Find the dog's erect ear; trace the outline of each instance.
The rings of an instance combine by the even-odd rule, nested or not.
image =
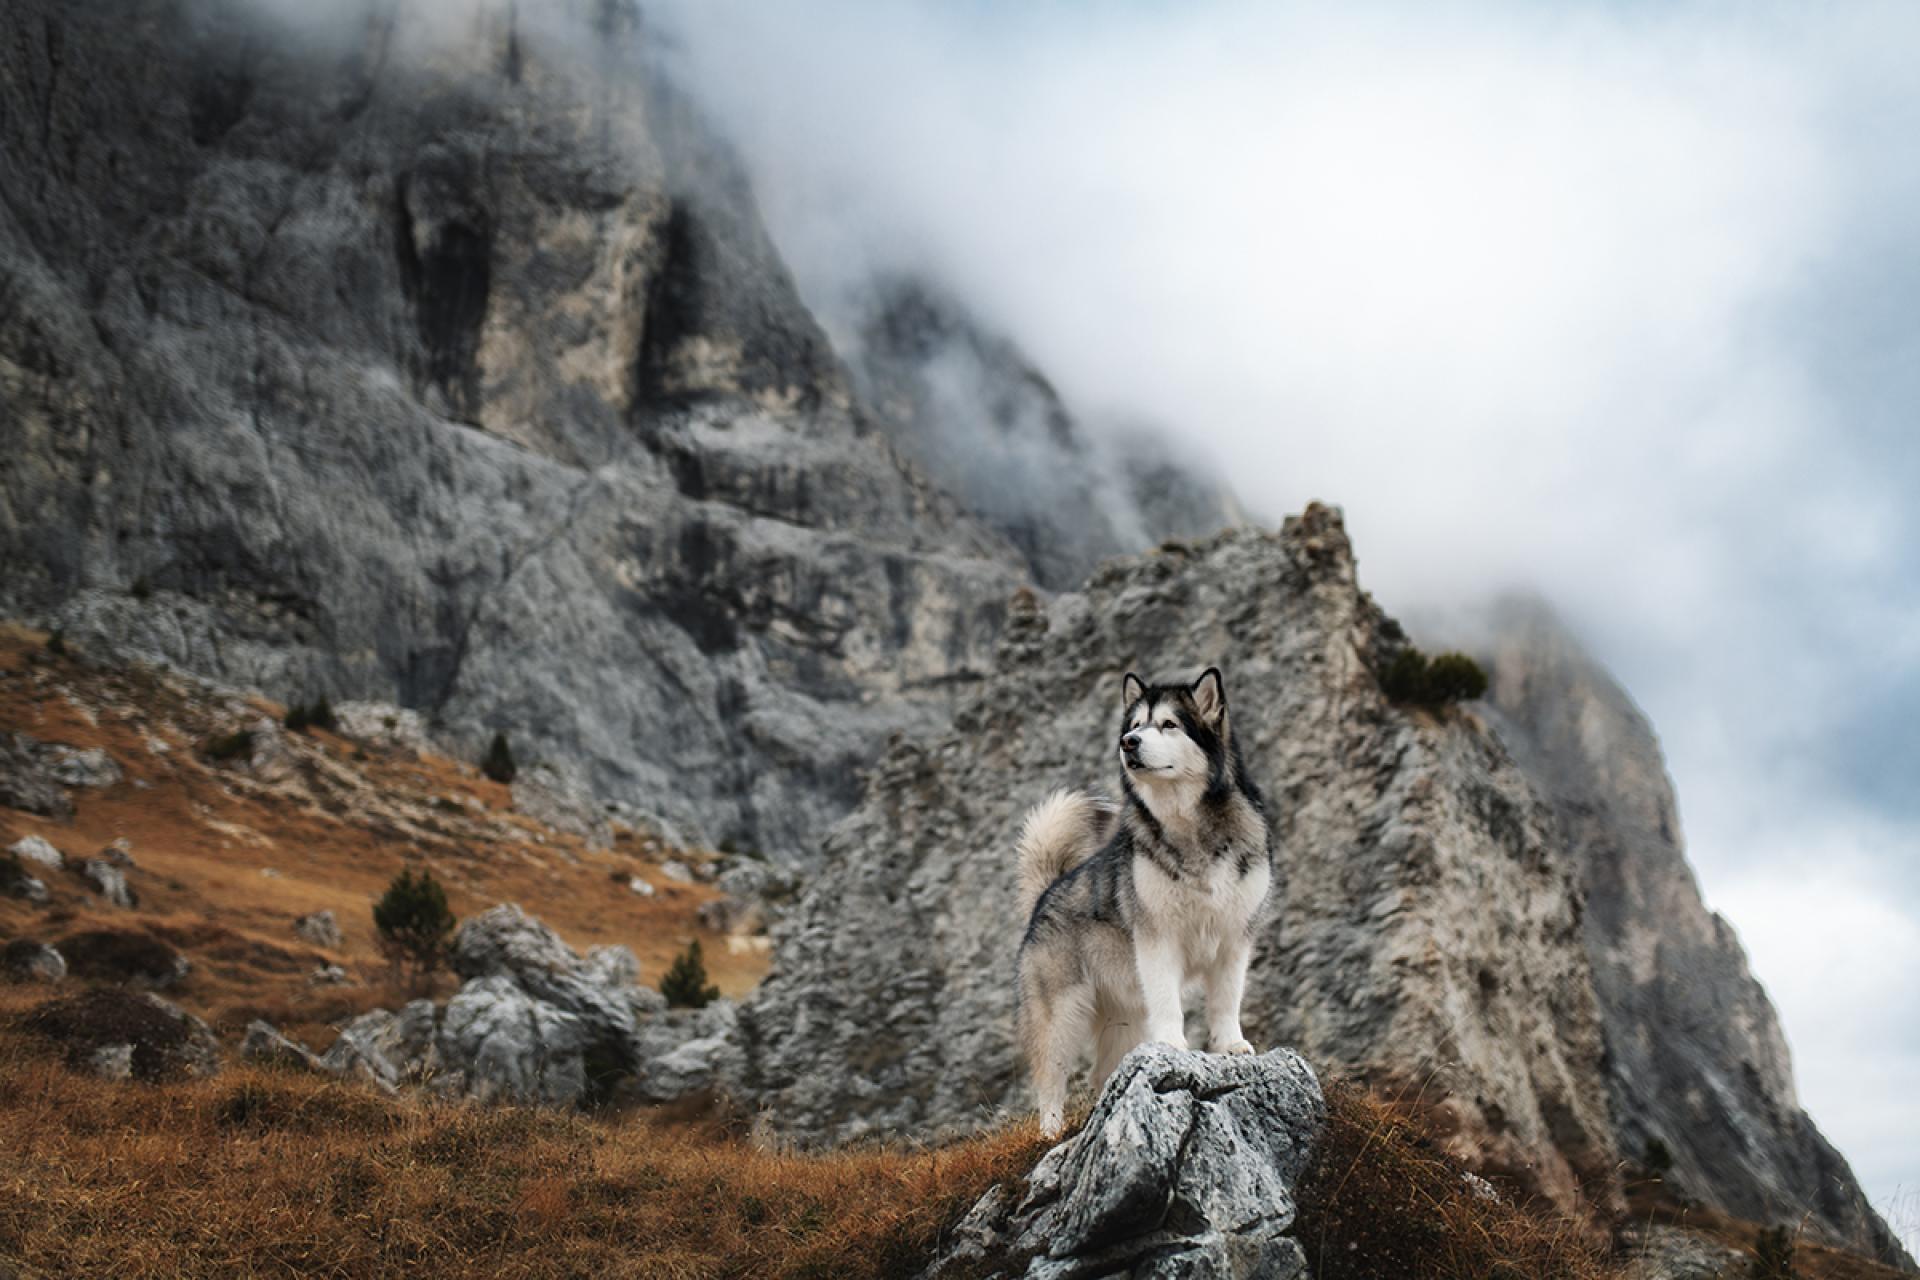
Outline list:
[[[1123,707],[1131,707],[1138,701],[1144,698],[1146,690],[1143,682],[1134,674],[1130,672],[1125,675],[1123,682]]]
[[[1219,669],[1209,667],[1194,684],[1191,691],[1197,710],[1203,719],[1210,723],[1217,723],[1225,712],[1226,702],[1222,677]]]

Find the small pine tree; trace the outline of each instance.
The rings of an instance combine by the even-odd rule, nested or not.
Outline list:
[[[511,784],[517,775],[517,766],[511,753],[505,733],[497,731],[481,767],[486,777],[503,784]]]
[[[673,962],[661,980],[658,988],[672,1007],[702,1008],[720,996],[718,987],[708,984],[700,942],[695,938]]]
[[[290,704],[283,720],[284,727],[288,730],[294,732],[304,731],[309,725],[309,708],[304,704]]]
[[[1380,674],[1380,687],[1390,701],[1397,703],[1417,703],[1426,701],[1428,662],[1426,656],[1416,648],[1408,646],[1399,650]]]
[[[373,907],[373,917],[382,947],[396,967],[409,967],[421,978],[439,966],[456,921],[448,907],[444,890],[429,872],[401,871]]]
[[[1763,1229],[1759,1232],[1750,1275],[1757,1280],[1798,1280],[1793,1265],[1794,1242],[1788,1228],[1784,1226]]]

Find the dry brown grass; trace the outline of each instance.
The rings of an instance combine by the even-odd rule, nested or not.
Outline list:
[[[1316,1280],[1609,1280],[1619,1274],[1609,1261],[1603,1239],[1588,1226],[1549,1209],[1539,1212],[1474,1191],[1461,1165],[1445,1154],[1431,1132],[1408,1110],[1374,1096],[1358,1085],[1330,1077],[1322,1079],[1330,1112],[1327,1127],[1299,1189],[1300,1213],[1297,1232]]]
[[[33,1275],[191,1276],[240,1274],[729,1277],[888,1277],[910,1272],[932,1257],[941,1235],[991,1184],[1022,1177],[1045,1145],[1031,1124],[932,1151],[874,1150],[818,1156],[767,1152],[694,1126],[536,1110],[388,1099],[362,1086],[242,1066],[203,1083],[111,1084],[69,1071],[54,1052],[13,1030],[0,1043],[0,1260]]]

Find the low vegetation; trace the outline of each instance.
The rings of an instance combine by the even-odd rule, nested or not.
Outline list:
[[[518,768],[504,732],[496,732],[480,767],[483,774],[492,781],[502,784],[511,784],[517,776]]]
[[[1411,644],[1398,649],[1379,674],[1380,687],[1389,700],[1395,703],[1433,707],[1477,699],[1485,694],[1488,684],[1485,672],[1474,659],[1460,652],[1445,652],[1431,658]]]
[[[696,937],[674,961],[662,978],[658,988],[671,1007],[702,1008],[720,996],[719,988],[708,983],[700,941]]]
[[[323,697],[311,703],[289,705],[283,723],[289,731],[304,731],[311,728],[332,732],[338,732],[338,720],[329,699]]]
[[[937,1251],[941,1236],[989,1186],[1020,1179],[1046,1145],[1029,1124],[953,1146],[919,1150],[876,1149],[822,1156],[766,1152],[704,1123],[641,1115],[618,1117],[386,1098],[363,1086],[256,1068],[232,1067],[212,1081],[118,1085],[75,1072],[15,1035],[0,1040],[0,1189],[0,1268],[11,1262],[28,1274],[159,1276],[270,1274],[487,1276],[874,1278],[908,1275]]]
[[[1423,1280],[1606,1280],[1618,1274],[1607,1260],[1605,1247],[1585,1226],[1554,1213],[1535,1214],[1512,1203],[1484,1182],[1469,1179],[1463,1167],[1442,1152],[1432,1135],[1415,1116],[1339,1078],[1324,1080],[1329,1121],[1300,1189],[1297,1232],[1316,1280],[1379,1280],[1384,1277],[1419,1277]]]
[[[381,947],[396,968],[409,973],[418,982],[440,967],[457,922],[449,908],[445,891],[429,870],[416,873],[410,869],[401,871],[373,907],[373,918]]]

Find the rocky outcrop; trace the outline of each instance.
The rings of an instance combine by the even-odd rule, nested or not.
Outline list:
[[[214,1075],[221,1067],[218,1042],[204,1022],[156,995],[111,988],[96,988],[43,1003],[24,1017],[23,1027],[63,1047],[70,1065],[115,1078],[155,1082]]]
[[[855,802],[855,778],[892,732],[929,728],[989,660],[1005,598],[1026,574],[1017,552],[925,481],[865,413],[762,228],[742,173],[681,97],[640,63],[644,42],[625,4],[602,5],[590,40],[551,40],[527,5],[484,5],[457,42],[420,54],[425,10],[380,5],[316,38],[285,40],[242,0],[140,0],[104,7],[21,0],[0,13],[0,409],[9,464],[0,477],[0,611],[57,625],[91,652],[145,655],[287,700],[372,700],[409,708],[475,756],[498,728],[533,755],[575,765],[594,794],[655,811],[692,837],[793,855]]]
[[[1911,1267],[1911,1261],[1868,1203],[1846,1162],[1798,1105],[1785,1036],[1729,924],[1706,908],[1684,854],[1677,804],[1656,737],[1645,715],[1540,601],[1514,598],[1495,610],[1491,654],[1492,721],[1557,811],[1586,904],[1582,933],[1600,1005],[1607,1048],[1607,1084],[1622,1155],[1640,1160],[1657,1143],[1673,1163],[1663,1176],[1686,1196],[1752,1222],[1805,1221],[1830,1241]]]
[[[57,983],[66,976],[68,969],[65,959],[57,949],[47,944],[27,939],[15,939],[0,950],[0,971],[11,981]]]
[[[340,947],[342,943],[342,934],[333,912],[329,909],[302,916],[296,919],[293,926],[295,932],[299,937],[315,946],[332,949]]]
[[[18,898],[34,904],[46,904],[50,899],[50,894],[44,882],[28,870],[19,857],[11,852],[0,852],[0,897]]]
[[[1614,1196],[1615,1144],[1606,1106],[1599,1019],[1581,935],[1579,894],[1553,819],[1496,737],[1469,714],[1432,715],[1387,704],[1371,666],[1395,630],[1358,586],[1351,549],[1337,513],[1317,505],[1276,533],[1234,531],[1197,545],[1108,564],[1082,594],[1016,605],[996,679],[965,703],[947,734],[895,746],[870,779],[867,801],[831,835],[823,872],[776,932],[776,972],[741,1009],[742,1085],[777,1127],[810,1142],[971,1127],[1026,1104],[1013,1044],[1013,971],[1020,934],[1010,849],[1022,811],[1057,786],[1108,782],[1122,674],[1224,667],[1237,737],[1268,799],[1277,842],[1275,912],[1260,934],[1245,1005],[1255,1043],[1290,1043],[1309,1056],[1445,1102],[1457,1147],[1484,1169],[1510,1172],[1564,1203]]]
[[[953,1243],[927,1271],[928,1276],[1017,1276],[1056,1280],[1123,1274],[1135,1277],[1261,1277],[1267,1280],[1306,1280],[1305,1254],[1290,1234],[1296,1214],[1295,1186],[1305,1170],[1327,1113],[1318,1082],[1304,1060],[1283,1049],[1255,1057],[1218,1056],[1151,1045],[1135,1050],[1117,1067],[1080,1133],[1045,1154],[1017,1191],[995,1186],[951,1233]]]
[[[860,392],[917,464],[1022,551],[1036,582],[1054,591],[1077,588],[1100,561],[1172,538],[1203,536],[1243,519],[1227,490],[1172,460],[1159,433],[1094,430],[1073,414],[1049,380],[1011,341],[990,332],[953,296],[926,279],[895,275],[879,280],[847,305],[845,349]]]
[[[24,733],[0,733],[0,805],[62,821],[72,818],[74,811],[71,800],[52,770],[52,763],[43,745]]]

